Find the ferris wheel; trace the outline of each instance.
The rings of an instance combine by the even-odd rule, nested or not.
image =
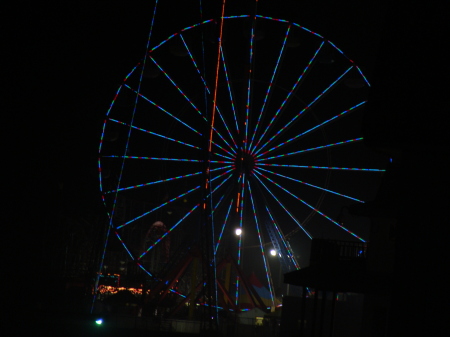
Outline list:
[[[131,70],[119,87],[105,119],[99,152],[100,190],[110,218],[110,227],[122,244],[129,257],[151,276],[158,276],[177,248],[199,244],[200,228],[207,217],[210,228],[210,246],[216,261],[228,254],[233,256],[238,266],[249,272],[257,272],[275,302],[274,273],[268,250],[274,249],[284,272],[298,268],[303,243],[317,237],[331,238],[366,242],[368,231],[360,222],[341,222],[337,217],[347,205],[363,202],[373,197],[377,183],[384,169],[375,161],[364,146],[360,126],[369,83],[360,68],[333,43],[322,36],[294,22],[260,15],[238,15],[205,20],[175,32],[148,48],[146,57]],[[239,276],[236,276],[234,300],[239,301]]]

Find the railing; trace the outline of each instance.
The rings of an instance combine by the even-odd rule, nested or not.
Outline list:
[[[313,239],[312,241],[310,259],[310,265],[313,265],[327,263],[327,264],[348,261],[359,261],[364,260],[367,256],[367,252],[368,244],[366,243],[350,241],[345,241],[322,239]]]

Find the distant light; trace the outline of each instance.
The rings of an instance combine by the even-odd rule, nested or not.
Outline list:
[[[103,319],[99,318],[101,319],[98,319],[94,322],[98,325],[101,325],[103,323]]]
[[[275,249],[271,249],[270,252],[270,253],[272,256],[276,256],[277,252]]]
[[[241,228],[237,228],[235,231],[235,234],[239,236],[242,234],[242,229]]]

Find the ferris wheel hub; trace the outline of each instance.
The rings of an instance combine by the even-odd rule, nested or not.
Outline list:
[[[245,174],[249,175],[253,173],[253,171],[255,164],[255,159],[253,155],[249,153],[242,151],[237,155],[237,156],[235,161],[236,169],[239,174]]]

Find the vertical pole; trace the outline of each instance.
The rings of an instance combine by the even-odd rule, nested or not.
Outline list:
[[[300,333],[300,337],[303,337],[304,335],[305,315],[306,317],[305,312],[306,300],[307,288],[304,286],[303,285],[302,291],[301,310],[301,318]]]
[[[196,278],[198,267],[198,259],[194,256],[193,263],[191,274],[191,288],[189,304],[189,311],[188,316],[189,320],[193,320],[195,304],[195,296],[196,282]]]
[[[327,296],[326,291],[322,291],[322,297],[320,318],[319,327],[319,337],[321,337],[323,336],[324,320],[326,305]]]
[[[332,301],[332,310],[331,317],[330,332],[329,337],[333,337],[334,333],[334,324],[335,316],[336,304],[337,292],[334,291],[332,295],[333,296]]]
[[[317,289],[315,289],[314,294],[313,314],[312,320],[311,335],[313,337],[315,336],[316,326],[316,321],[318,302],[318,294],[319,290]]]

